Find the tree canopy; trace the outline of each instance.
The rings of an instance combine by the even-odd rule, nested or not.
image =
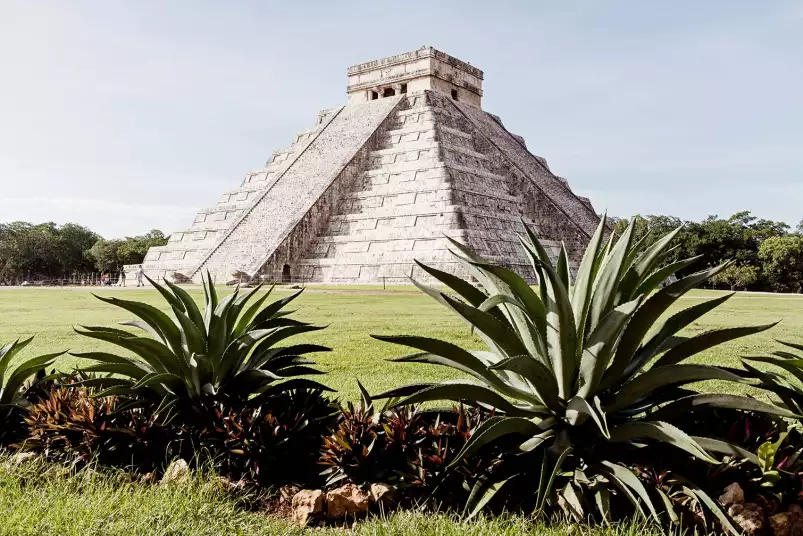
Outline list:
[[[153,230],[143,235],[112,240],[107,240],[84,226],[72,223],[58,225],[52,222],[36,224],[17,221],[8,223],[0,223],[0,282],[15,282],[25,279],[58,278],[67,277],[73,274],[93,272],[106,269],[115,270],[125,264],[141,263],[149,247],[166,244],[167,239],[161,231]]]

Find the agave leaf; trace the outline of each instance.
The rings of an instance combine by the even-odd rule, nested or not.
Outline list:
[[[181,336],[180,331],[173,321],[164,313],[155,307],[144,303],[128,300],[124,300],[116,298],[108,298],[95,295],[96,298],[105,303],[111,304],[126,310],[132,313],[141,319],[160,335],[161,342],[168,346],[177,354],[181,354]]]
[[[464,372],[498,389],[508,396],[517,396],[521,393],[501,380],[489,370],[487,365],[471,353],[456,345],[441,340],[424,337],[410,336],[386,336],[370,335],[374,339],[415,348],[424,351],[392,359],[393,362],[415,362],[442,365]]]
[[[553,371],[558,382],[560,398],[566,398],[572,388],[578,363],[576,353],[577,335],[571,303],[567,290],[553,268],[548,264],[541,261],[541,268],[546,277],[543,283],[546,293],[545,297],[547,310],[546,327],[546,340]],[[537,264],[541,258],[549,256],[536,238],[536,244],[522,242],[533,263]]]
[[[569,264],[568,255],[566,251],[565,244],[561,243],[561,247],[555,268],[557,274],[566,289],[569,289],[571,285],[569,270]]]
[[[585,326],[592,295],[593,287],[599,265],[599,254],[604,235],[607,216],[607,211],[601,219],[580,263],[571,297],[578,337],[577,347],[583,347],[585,332]]]
[[[236,338],[242,335],[251,327],[252,322],[262,307],[264,303],[270,296],[275,287],[275,284],[269,288],[265,294],[260,297],[245,310],[236,321],[236,325],[234,330],[232,336]],[[262,285],[260,284],[256,289],[261,289]]]
[[[180,300],[184,307],[183,310],[201,332],[206,336],[206,330],[203,315],[192,297],[182,288],[170,282],[165,279],[164,282],[172,291],[175,296]]]
[[[185,368],[182,359],[180,364],[179,359],[172,353],[168,347],[153,339],[142,337],[121,337],[114,334],[94,331],[81,331],[76,329],[75,331],[79,334],[114,344],[132,352],[149,364],[156,372],[164,372],[181,373]]]
[[[680,260],[663,267],[653,273],[644,279],[635,292],[636,295],[647,294],[654,290],[669,277],[692,265],[702,258],[704,255],[698,255],[689,258]]]
[[[161,333],[160,333],[145,322],[144,321],[131,320],[119,322],[119,325],[134,327],[143,331],[144,331],[153,337],[158,340],[163,340]]]
[[[716,502],[701,489],[689,483],[682,489],[687,493],[697,498],[699,502],[705,504],[708,509],[712,511],[719,521],[722,526],[732,534],[741,534],[742,531],[736,528],[732,523],[730,519]]]
[[[801,417],[792,412],[771,404],[765,403],[755,399],[743,396],[722,394],[695,394],[669,403],[650,415],[651,420],[667,421],[678,415],[685,415],[696,408],[707,407],[714,407],[734,409],[745,411],[751,411],[792,418]]]
[[[527,355],[522,355],[506,359],[489,367],[492,371],[505,370],[518,374],[530,382],[536,393],[538,402],[543,404],[552,411],[557,412],[561,411],[563,405],[559,396],[557,383],[555,378],[551,371],[539,361]]]
[[[509,357],[526,354],[527,350],[512,330],[500,320],[490,314],[443,294],[443,298],[450,307],[454,311],[486,338],[490,342],[489,347],[497,347]]]
[[[656,366],[648,371],[637,376],[632,380],[624,385],[622,389],[612,398],[612,403],[606,406],[606,410],[612,412],[624,408],[651,393],[669,385],[681,385],[692,382],[710,380],[720,380],[741,383],[751,383],[742,377],[716,366],[689,364]]]
[[[494,416],[485,421],[476,429],[460,451],[449,465],[449,467],[453,467],[462,460],[472,455],[482,447],[501,437],[505,437],[514,434],[518,435],[531,436],[535,435],[541,432],[540,428],[532,421],[528,419],[519,417],[512,417]]]
[[[172,293],[167,289],[143,273],[144,276],[149,283],[155,288],[156,288],[163,297],[171,306],[183,311],[185,310],[185,305],[177,296]]]
[[[483,475],[475,484],[468,499],[466,506],[466,510],[469,514],[467,519],[471,519],[482,510],[489,501],[514,477],[500,478],[491,476]]]
[[[625,379],[624,373],[648,331],[673,303],[683,295],[728,266],[727,263],[717,267],[690,275],[671,284],[658,291],[646,300],[638,309],[629,322],[622,335],[611,365],[604,375],[601,387],[609,388],[621,383]]]
[[[515,406],[494,391],[486,387],[470,383],[453,382],[432,385],[404,398],[396,405],[403,406],[424,402],[448,400],[457,402],[466,401],[485,404],[511,416],[535,416],[543,413],[543,409],[533,406],[527,407]]]
[[[604,486],[598,486],[594,494],[596,506],[602,517],[602,523],[606,525],[610,524],[611,520],[610,493]]]
[[[679,518],[675,510],[672,502],[666,493],[658,487],[656,487],[655,490],[661,499],[664,505],[664,509],[670,517],[670,521],[673,525],[679,522]]]
[[[714,464],[720,463],[708,454],[705,450],[683,431],[665,422],[657,421],[644,421],[640,422],[629,422],[621,424],[611,429],[611,435],[610,440],[614,442],[637,442],[643,439],[650,439],[663,442],[681,449],[704,461]]]
[[[545,451],[542,460],[542,465],[536,501],[536,507],[535,509],[538,514],[542,513],[547,500],[551,495],[555,479],[562,467],[565,460],[572,451],[572,446],[565,444],[556,444]],[[551,450],[558,455],[554,456]],[[550,461],[555,461],[550,466]]]
[[[790,348],[795,349],[799,351],[803,351],[803,345],[790,342],[788,342],[776,339],[776,343],[777,342]]]
[[[34,357],[26,360],[19,364],[9,375],[4,386],[0,386],[0,404],[10,404],[14,402],[21,388],[27,379],[42,369],[51,366],[57,357],[63,355],[65,351],[53,353]]]
[[[681,225],[658,240],[646,249],[631,266],[622,281],[621,288],[623,299],[632,299],[638,294],[637,289],[665,255],[667,246],[677,235],[683,226]],[[665,280],[666,276],[660,280]]]
[[[718,439],[698,436],[692,436],[693,440],[707,451],[723,454],[736,457],[747,460],[758,466],[758,457],[752,452],[737,445],[724,441]]]
[[[470,283],[452,274],[447,273],[426,265],[416,260],[416,264],[423,270],[455,292],[473,306],[478,307],[487,297],[483,292]],[[453,243],[457,242],[449,240]]]
[[[662,345],[681,330],[707,313],[722,304],[736,293],[731,293],[720,297],[712,299],[685,309],[666,320],[652,337],[639,348],[633,359],[623,372],[626,377],[630,377],[634,374],[660,351]]]
[[[645,504],[656,522],[660,523],[660,519],[656,510],[646,490],[641,482],[635,474],[626,467],[603,459],[601,470],[609,476],[611,480],[629,499],[639,510],[643,514],[639,500]]]
[[[593,331],[605,316],[619,304],[615,302],[620,281],[628,268],[626,261],[631,247],[634,227],[634,220],[628,227],[610,251],[610,256],[605,259],[604,265],[600,267],[594,286],[587,322],[588,330]]]
[[[572,482],[568,482],[564,488],[559,492],[564,499],[564,503],[563,508],[565,513],[573,518],[575,522],[581,522],[585,521],[585,510]]]
[[[580,375],[581,383],[578,395],[585,398],[596,391],[611,358],[615,346],[623,330],[641,303],[641,297],[620,305],[607,314],[599,323],[597,327],[589,337],[583,349],[580,367]]]
[[[576,396],[571,399],[567,405],[567,409],[566,414],[568,422],[574,426],[581,425],[583,421],[589,417],[594,421],[603,437],[610,440],[610,434],[605,417],[603,412],[591,406],[586,399],[580,396]]]
[[[174,307],[173,311],[182,329],[181,334],[184,351],[182,355],[186,356],[194,354],[206,354],[208,350],[206,343],[206,339],[204,335],[195,323],[182,311]]]
[[[139,380],[146,375],[153,372],[132,364],[125,364],[99,363],[94,365],[90,365],[80,368],[81,372],[92,373],[98,373],[117,374],[122,375]]]
[[[1,348],[0,349],[0,391],[4,383],[4,378],[7,372],[13,357],[23,349],[30,344],[34,337],[31,337],[22,341],[18,339],[14,342],[8,343]]]
[[[495,295],[510,297],[512,301],[504,301],[522,310],[514,310],[508,306],[506,311],[508,320],[516,329],[517,333],[531,355],[538,356],[547,366],[551,366],[548,358],[546,346],[546,317],[547,311],[545,305],[524,279],[510,269],[488,264],[475,264],[476,267],[494,282],[493,286]]]
[[[296,292],[285,297],[272,302],[255,315],[250,325],[253,328],[260,328],[262,323],[268,321],[281,311],[285,306],[300,296],[304,289],[302,288]]]
[[[718,345],[738,338],[762,332],[771,328],[778,324],[777,321],[772,323],[763,325],[746,327],[727,328],[716,330],[712,330],[687,339],[668,350],[664,355],[659,358],[653,367],[662,367],[678,363],[691,356]]]
[[[207,333],[211,335],[210,326],[214,312],[218,305],[218,298],[210,272],[207,270],[204,278],[202,274],[203,289],[205,298],[204,323]]]
[[[800,381],[803,381],[803,359],[787,359],[775,357],[761,356],[746,356],[744,358],[752,361],[768,363],[779,367],[787,371]]]

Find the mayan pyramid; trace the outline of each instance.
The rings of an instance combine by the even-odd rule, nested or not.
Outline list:
[[[600,220],[588,199],[573,193],[566,180],[553,174],[544,159],[529,152],[523,138],[507,131],[499,117],[481,110],[483,71],[433,48],[427,47],[348,68],[347,105],[319,112],[315,125],[297,134],[289,147],[273,153],[265,167],[249,173],[238,187],[225,192],[214,207],[200,210],[190,228],[173,232],[167,245],[150,249],[142,265],[149,276],[197,282],[207,269],[219,283],[244,276],[274,280],[334,283],[404,283],[411,277],[427,280],[415,260],[455,273],[459,271],[444,235],[466,244],[488,259],[508,266],[531,279],[532,271],[518,244],[517,233],[523,232],[522,219],[535,227],[554,254],[562,241],[567,244],[573,264]]]

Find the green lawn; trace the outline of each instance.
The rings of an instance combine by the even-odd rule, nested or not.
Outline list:
[[[297,338],[333,347],[334,352],[318,355],[322,368],[329,373],[322,380],[339,391],[343,398],[355,398],[358,392],[354,378],[360,378],[371,393],[413,381],[430,381],[454,377],[454,373],[444,367],[390,363],[385,359],[405,353],[403,348],[373,340],[368,334],[414,334],[442,338],[463,345],[479,348],[483,346],[461,320],[413,287],[335,287],[311,286],[294,302],[295,318],[330,327],[324,330]],[[131,318],[126,312],[96,300],[88,289],[0,289],[0,342],[19,337],[37,335],[30,351],[47,352],[62,349],[85,351],[101,349],[103,343],[78,336],[72,329],[73,325],[108,325]],[[737,366],[739,355],[766,354],[777,348],[774,338],[803,342],[803,296],[740,293],[687,330],[688,334],[715,328],[752,324],[762,324],[782,320],[781,324],[767,332],[732,342],[698,357],[697,361]],[[101,294],[145,301],[163,308],[165,303],[154,289],[97,289],[91,289]],[[714,291],[696,291],[681,299],[673,311],[722,294]],[[66,357],[59,362],[61,368],[68,369],[76,364],[75,358]],[[279,286],[275,293],[282,297],[292,290]],[[200,300],[202,295],[198,286],[189,291]]]
[[[305,534],[327,536],[354,534],[369,536],[487,536],[539,535],[544,536],[658,536],[660,531],[637,522],[610,528],[591,528],[561,523],[550,527],[516,516],[503,516],[495,519],[483,518],[467,521],[452,516],[404,512],[384,518],[375,516],[359,523],[354,532],[337,528],[300,529],[286,521],[269,516],[254,509],[243,508],[242,498],[225,492],[212,476],[198,473],[187,483],[171,485],[128,483],[126,476],[108,472],[82,471],[75,475],[63,468],[37,460],[18,466],[9,466],[8,457],[0,454],[0,536],[58,535],[63,536],[204,536],[208,535],[271,536]]]

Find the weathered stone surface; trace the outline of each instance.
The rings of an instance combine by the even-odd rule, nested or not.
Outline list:
[[[326,495],[327,517],[332,520],[342,519],[349,515],[359,515],[367,512],[370,505],[370,495],[354,484],[347,484],[345,486],[328,491]]]
[[[793,515],[788,512],[780,512],[770,517],[769,520],[770,527],[774,536],[791,536],[791,534],[793,523]]]
[[[725,488],[724,492],[719,498],[719,502],[724,506],[729,506],[733,504],[743,503],[745,498],[743,490],[738,482],[734,482]]]
[[[188,481],[191,475],[190,469],[188,463],[182,459],[177,459],[170,463],[160,482],[162,484],[176,484]]]
[[[392,504],[395,500],[396,492],[396,488],[386,483],[374,483],[370,485],[370,495],[372,502],[378,505],[385,506]]]
[[[280,497],[283,502],[291,503],[294,496],[301,491],[301,487],[296,485],[285,485],[280,488]]]
[[[448,250],[450,244],[445,235],[467,245],[492,262],[503,263],[532,281],[534,274],[516,238],[523,230],[522,219],[537,229],[552,255],[557,255],[560,240],[566,243],[573,264],[599,221],[589,201],[572,193],[567,181],[552,174],[544,159],[529,153],[522,138],[507,131],[499,118],[481,110],[482,71],[434,49],[426,48],[349,68],[349,105],[320,113],[316,127],[299,134],[289,148],[274,152],[266,167],[249,174],[239,188],[225,193],[216,207],[200,211],[191,227],[172,234],[168,245],[149,250],[143,267],[152,278],[178,273],[197,281],[207,269],[218,283],[227,281],[234,272],[273,280],[339,283],[407,283],[410,277],[426,281],[432,278],[415,264],[416,259],[446,272],[461,274],[462,269]]]
[[[743,530],[745,534],[760,534],[764,527],[765,521],[763,508],[754,503],[734,503],[729,507],[728,511],[737,525]]]
[[[322,490],[301,490],[292,497],[292,516],[293,522],[300,526],[306,526],[311,520],[322,516],[324,508],[324,494]]]

